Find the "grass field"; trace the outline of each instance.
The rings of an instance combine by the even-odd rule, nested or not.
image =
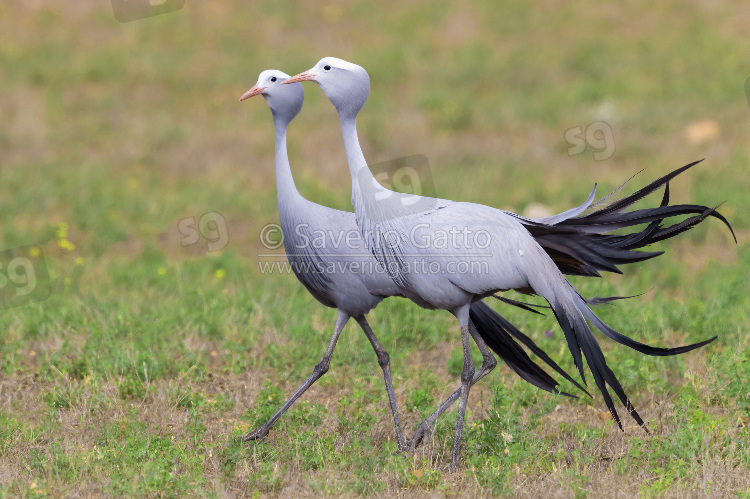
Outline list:
[[[750,7],[727,2],[631,2],[627,7],[579,2],[501,5],[485,0],[451,4],[414,0],[398,6],[364,0],[353,2],[188,2],[180,11],[125,23],[116,21],[109,2],[46,2],[13,0],[0,4],[0,298],[0,496],[345,496],[750,497],[750,341],[747,332],[750,303],[750,176],[748,169],[747,29]],[[357,124],[365,153],[373,163],[418,153],[427,156],[438,196],[479,202],[522,213],[538,202],[557,212],[581,203],[595,181],[606,193],[644,168],[623,193],[700,157],[707,160],[672,183],[672,201],[721,206],[737,231],[738,245],[714,219],[658,248],[665,256],[625,268],[624,276],[573,280],[583,295],[644,295],[599,309],[602,318],[622,332],[649,344],[674,346],[719,335],[712,345],[676,358],[648,358],[601,338],[609,363],[652,430],[649,436],[627,418],[623,434],[609,418],[600,395],[576,400],[552,396],[518,380],[503,364],[471,391],[462,463],[457,473],[448,473],[455,411],[440,418],[434,437],[417,451],[399,456],[380,371],[368,342],[352,323],[343,333],[330,370],[278,423],[265,442],[241,444],[238,437],[270,416],[323,357],[336,315],[310,297],[292,275],[260,273],[262,227],[277,221],[271,116],[262,100],[236,101],[267,67],[297,74],[328,54],[355,61],[369,70],[373,90]],[[462,361],[458,328],[449,313],[425,311],[403,300],[388,299],[370,316],[371,323],[389,354],[406,437],[457,384]],[[308,85],[304,110],[289,131],[290,157],[299,188],[310,200],[350,210],[350,186],[336,113],[316,86]],[[574,365],[554,318],[497,307],[572,374]],[[610,133],[572,156],[567,138],[602,120]],[[200,227],[204,229],[186,238],[184,227]]]

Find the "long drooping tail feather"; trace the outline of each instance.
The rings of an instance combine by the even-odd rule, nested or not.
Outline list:
[[[589,307],[585,305],[582,298],[578,296],[579,301],[578,305],[584,316],[598,329],[609,338],[619,343],[629,347],[641,353],[651,356],[670,356],[677,355],[688,352],[701,347],[710,343],[717,339],[717,336],[701,342],[680,347],[668,348],[652,347],[637,341],[616,331],[605,323],[597,316],[593,312]]]
[[[516,307],[536,314],[543,315],[543,313],[537,310],[538,309],[543,308],[548,309],[549,307],[544,305],[540,305],[523,302],[515,300],[500,295],[494,294],[493,297],[502,302]]]
[[[542,360],[590,397],[590,394],[528,337],[510,323],[481,300],[472,305],[470,312],[470,318],[482,338],[493,351],[515,372],[523,379],[535,386],[552,393],[573,397],[573,396],[557,389],[558,383],[538,365],[533,362],[512,336],[517,338]]]
[[[575,307],[566,306],[562,302],[553,298],[550,304],[567,339],[568,345],[580,374],[585,384],[585,378],[583,369],[582,356],[586,359],[596,384],[603,396],[605,403],[618,426],[622,431],[622,424],[607,387],[611,387],[636,422],[648,432],[648,428],[627,397],[621,385],[612,371],[607,365],[602,351],[580,311]]]
[[[694,344],[673,348],[658,348],[643,344],[616,331],[595,315],[586,302],[566,280],[564,286],[547,299],[565,335],[570,350],[580,374],[585,384],[585,379],[582,360],[586,359],[595,381],[613,418],[622,430],[622,425],[606,385],[614,391],[632,417],[647,431],[647,427],[630,402],[616,377],[607,365],[601,350],[586,319],[604,334],[615,341],[644,354],[654,356],[671,356],[688,352],[712,342],[716,337]]]
[[[617,265],[642,261],[661,255],[661,251],[653,252],[635,251],[650,244],[671,238],[694,227],[709,217],[717,218],[727,226],[736,242],[736,237],[730,224],[715,208],[689,204],[669,206],[669,181],[699,162],[698,160],[654,181],[629,196],[613,202],[586,215],[581,214],[593,207],[602,206],[611,195],[596,203],[592,203],[594,190],[583,205],[556,216],[535,220],[518,217],[539,245],[544,249],[561,272],[569,275],[600,276],[599,271],[621,273]],[[554,285],[544,294],[563,331],[570,351],[584,383],[583,359],[585,358],[595,381],[615,422],[622,430],[622,424],[608,389],[611,388],[637,423],[647,431],[645,423],[633,406],[613,372],[607,365],[602,351],[594,336],[587,320],[608,337],[639,352],[654,356],[669,356],[685,353],[714,341],[716,337],[695,344],[672,348],[651,347],[619,333],[595,315],[589,306],[608,302],[621,297],[586,300],[563,278],[562,286]],[[484,303],[478,302],[472,306],[471,318],[487,343],[522,378],[547,391],[559,393],[556,382],[527,356],[511,336],[516,338],[555,370],[586,393],[585,389],[574,381],[531,340]],[[624,211],[656,190],[664,185],[662,201],[658,207]],[[609,232],[648,223],[645,228],[625,235],[609,234]],[[509,304],[531,311],[538,306],[498,297]],[[672,225],[662,226],[663,221],[680,216],[689,217]]]
[[[502,302],[530,312],[541,315],[545,315],[537,309],[550,309],[551,307],[543,305],[529,303],[511,299],[497,294],[493,294],[492,297]],[[641,294],[629,296],[622,296],[600,297],[596,296],[592,298],[583,298],[586,303],[591,306],[596,306],[609,303],[620,300],[628,299],[640,296],[645,293],[641,293]]]
[[[470,316],[480,335],[492,350],[515,372],[523,379],[544,390],[553,393],[572,396],[557,389],[558,383],[545,372],[541,367],[534,363],[511,337],[515,337],[533,353],[580,390],[590,397],[590,393],[556,363],[529,337],[523,333],[511,323],[483,302],[479,301],[471,306]],[[534,313],[541,314],[536,308],[547,308],[551,307],[523,302],[496,295],[492,296],[502,302]],[[582,298],[586,304],[594,306],[609,303],[613,301],[631,298],[634,296]]]
[[[727,226],[736,242],[736,237],[730,224],[715,208],[698,205],[686,204],[669,206],[669,181],[699,162],[697,161],[676,170],[658,179],[628,196],[588,214],[565,219],[553,224],[519,218],[525,227],[545,250],[563,273],[571,275],[600,276],[599,271],[621,273],[618,265],[646,260],[662,254],[663,252],[634,251],[650,244],[668,239],[688,230],[709,217],[717,218]],[[662,186],[666,186],[660,207],[625,211],[630,207]],[[614,230],[645,224],[649,224],[645,229],[625,235],[605,234]],[[668,218],[692,215],[683,221],[664,227],[660,225]]]

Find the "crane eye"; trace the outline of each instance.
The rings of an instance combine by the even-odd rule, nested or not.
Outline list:
[[[330,71],[331,70],[331,66],[329,65],[325,65],[323,69],[326,71]]]
[[[271,82],[275,82],[277,81],[277,77],[273,76],[273,78],[272,76],[270,80]]]

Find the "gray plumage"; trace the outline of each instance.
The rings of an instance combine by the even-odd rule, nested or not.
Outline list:
[[[457,466],[467,398],[474,372],[469,341],[471,334],[469,319],[472,304],[499,291],[512,289],[536,294],[548,301],[564,333],[569,349],[584,382],[583,362],[585,358],[614,420],[622,427],[607,387],[612,389],[635,420],[645,429],[645,424],[633,407],[607,363],[586,319],[608,336],[639,351],[653,355],[672,355],[693,349],[713,340],[675,349],[652,348],[618,333],[601,321],[563,275],[579,268],[591,272],[599,270],[618,271],[614,263],[628,263],[634,249],[653,241],[668,238],[712,215],[724,219],[712,209],[696,207],[666,209],[662,206],[648,213],[621,212],[634,201],[621,201],[598,211],[592,221],[580,216],[581,211],[574,210],[557,217],[533,221],[488,206],[397,193],[384,188],[375,179],[369,169],[359,144],[356,129],[356,117],[368,97],[370,84],[367,72],[360,66],[328,56],[308,71],[291,78],[287,83],[310,80],[319,84],[338,112],[352,181],[352,198],[358,226],[369,249],[397,285],[400,293],[426,309],[445,309],[455,315],[461,328],[464,359],[451,469]],[[649,228],[625,240],[607,231],[651,221]],[[692,222],[663,229],[659,225],[666,217],[697,212]],[[548,232],[535,237],[527,227],[543,228]],[[468,234],[468,238],[456,237],[445,242],[445,234]],[[556,242],[559,246],[556,260],[549,246]],[[415,271],[425,263],[429,264],[430,272]]]
[[[373,258],[360,234],[354,214],[325,207],[305,199],[296,188],[289,163],[286,140],[288,126],[301,109],[305,97],[301,84],[281,85],[289,76],[278,70],[268,70],[261,73],[257,82],[240,100],[262,94],[272,112],[275,129],[275,155],[277,186],[277,198],[285,251],[291,267],[297,278],[322,305],[338,309],[337,320],[328,350],[311,375],[271,419],[256,430],[242,437],[245,441],[263,438],[278,419],[309,387],[327,371],[339,335],[350,317],[355,317],[374,348],[383,373],[395,424],[399,448],[406,448],[401,431],[390,374],[389,358],[366,321],[365,315],[387,297],[401,295],[399,288],[382,266]],[[475,332],[480,342],[487,341],[493,350],[523,379],[547,391],[558,393],[556,381],[530,359],[513,338],[522,342],[551,367],[585,392],[586,391],[529,339],[484,303],[478,302],[472,306],[472,312],[480,323]],[[418,437],[411,445],[418,443],[430,430],[437,416],[458,398],[458,391],[421,425]],[[474,382],[489,372],[497,362],[485,347],[482,351],[485,361]],[[503,299],[506,303],[530,310],[524,303]]]
[[[334,332],[323,360],[314,368],[313,372],[273,417],[259,428],[242,437],[244,441],[264,438],[281,415],[316,381],[328,371],[331,358],[339,336],[351,316],[355,318],[373,346],[383,373],[395,426],[399,448],[406,448],[401,430],[390,373],[389,356],[377,339],[366,320],[365,315],[379,304],[383,298],[397,294],[397,289],[387,275],[376,271],[375,264],[355,230],[356,226],[346,213],[321,206],[306,199],[296,189],[288,158],[286,139],[288,125],[300,111],[304,98],[304,91],[301,85],[281,86],[281,82],[290,76],[280,71],[268,70],[260,74],[257,84],[242,96],[241,100],[257,95],[263,95],[272,112],[275,129],[275,157],[277,184],[277,197],[285,250],[292,269],[298,279],[319,302],[338,311]],[[348,267],[359,264],[360,272],[350,272]],[[351,233],[347,238],[347,225]]]

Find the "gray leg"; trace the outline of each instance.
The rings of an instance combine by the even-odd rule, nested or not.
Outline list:
[[[269,432],[271,428],[281,416],[310,386],[327,372],[329,368],[332,355],[341,332],[348,321],[349,315],[339,310],[335,327],[329,346],[321,362],[315,366],[313,372],[300,387],[272,417],[258,429],[247,434],[242,437],[242,441],[259,440],[265,437]]]
[[[464,359],[464,364],[461,376],[461,392],[459,398],[459,403],[456,424],[453,449],[450,466],[450,472],[456,471],[458,465],[465,414],[469,393],[475,369],[474,369],[471,351],[469,325],[469,307],[467,304],[454,312],[458,320],[461,330],[462,344]]]
[[[392,384],[390,369],[389,355],[382,346],[373,332],[364,316],[354,317],[360,325],[371,344],[377,356],[378,362],[382,370],[388,395],[395,426],[398,446],[399,451],[406,450],[405,442],[401,431],[395,396]]]
[[[413,449],[420,445],[427,438],[431,435],[435,424],[439,416],[449,408],[459,397],[461,393],[461,387],[452,394],[439,406],[437,410],[422,422],[418,427],[409,445],[409,449]],[[470,321],[469,326],[471,335],[480,351],[483,357],[483,363],[478,372],[475,373],[470,386],[472,386],[493,370],[497,366],[497,361],[489,348],[478,333],[474,324]]]

